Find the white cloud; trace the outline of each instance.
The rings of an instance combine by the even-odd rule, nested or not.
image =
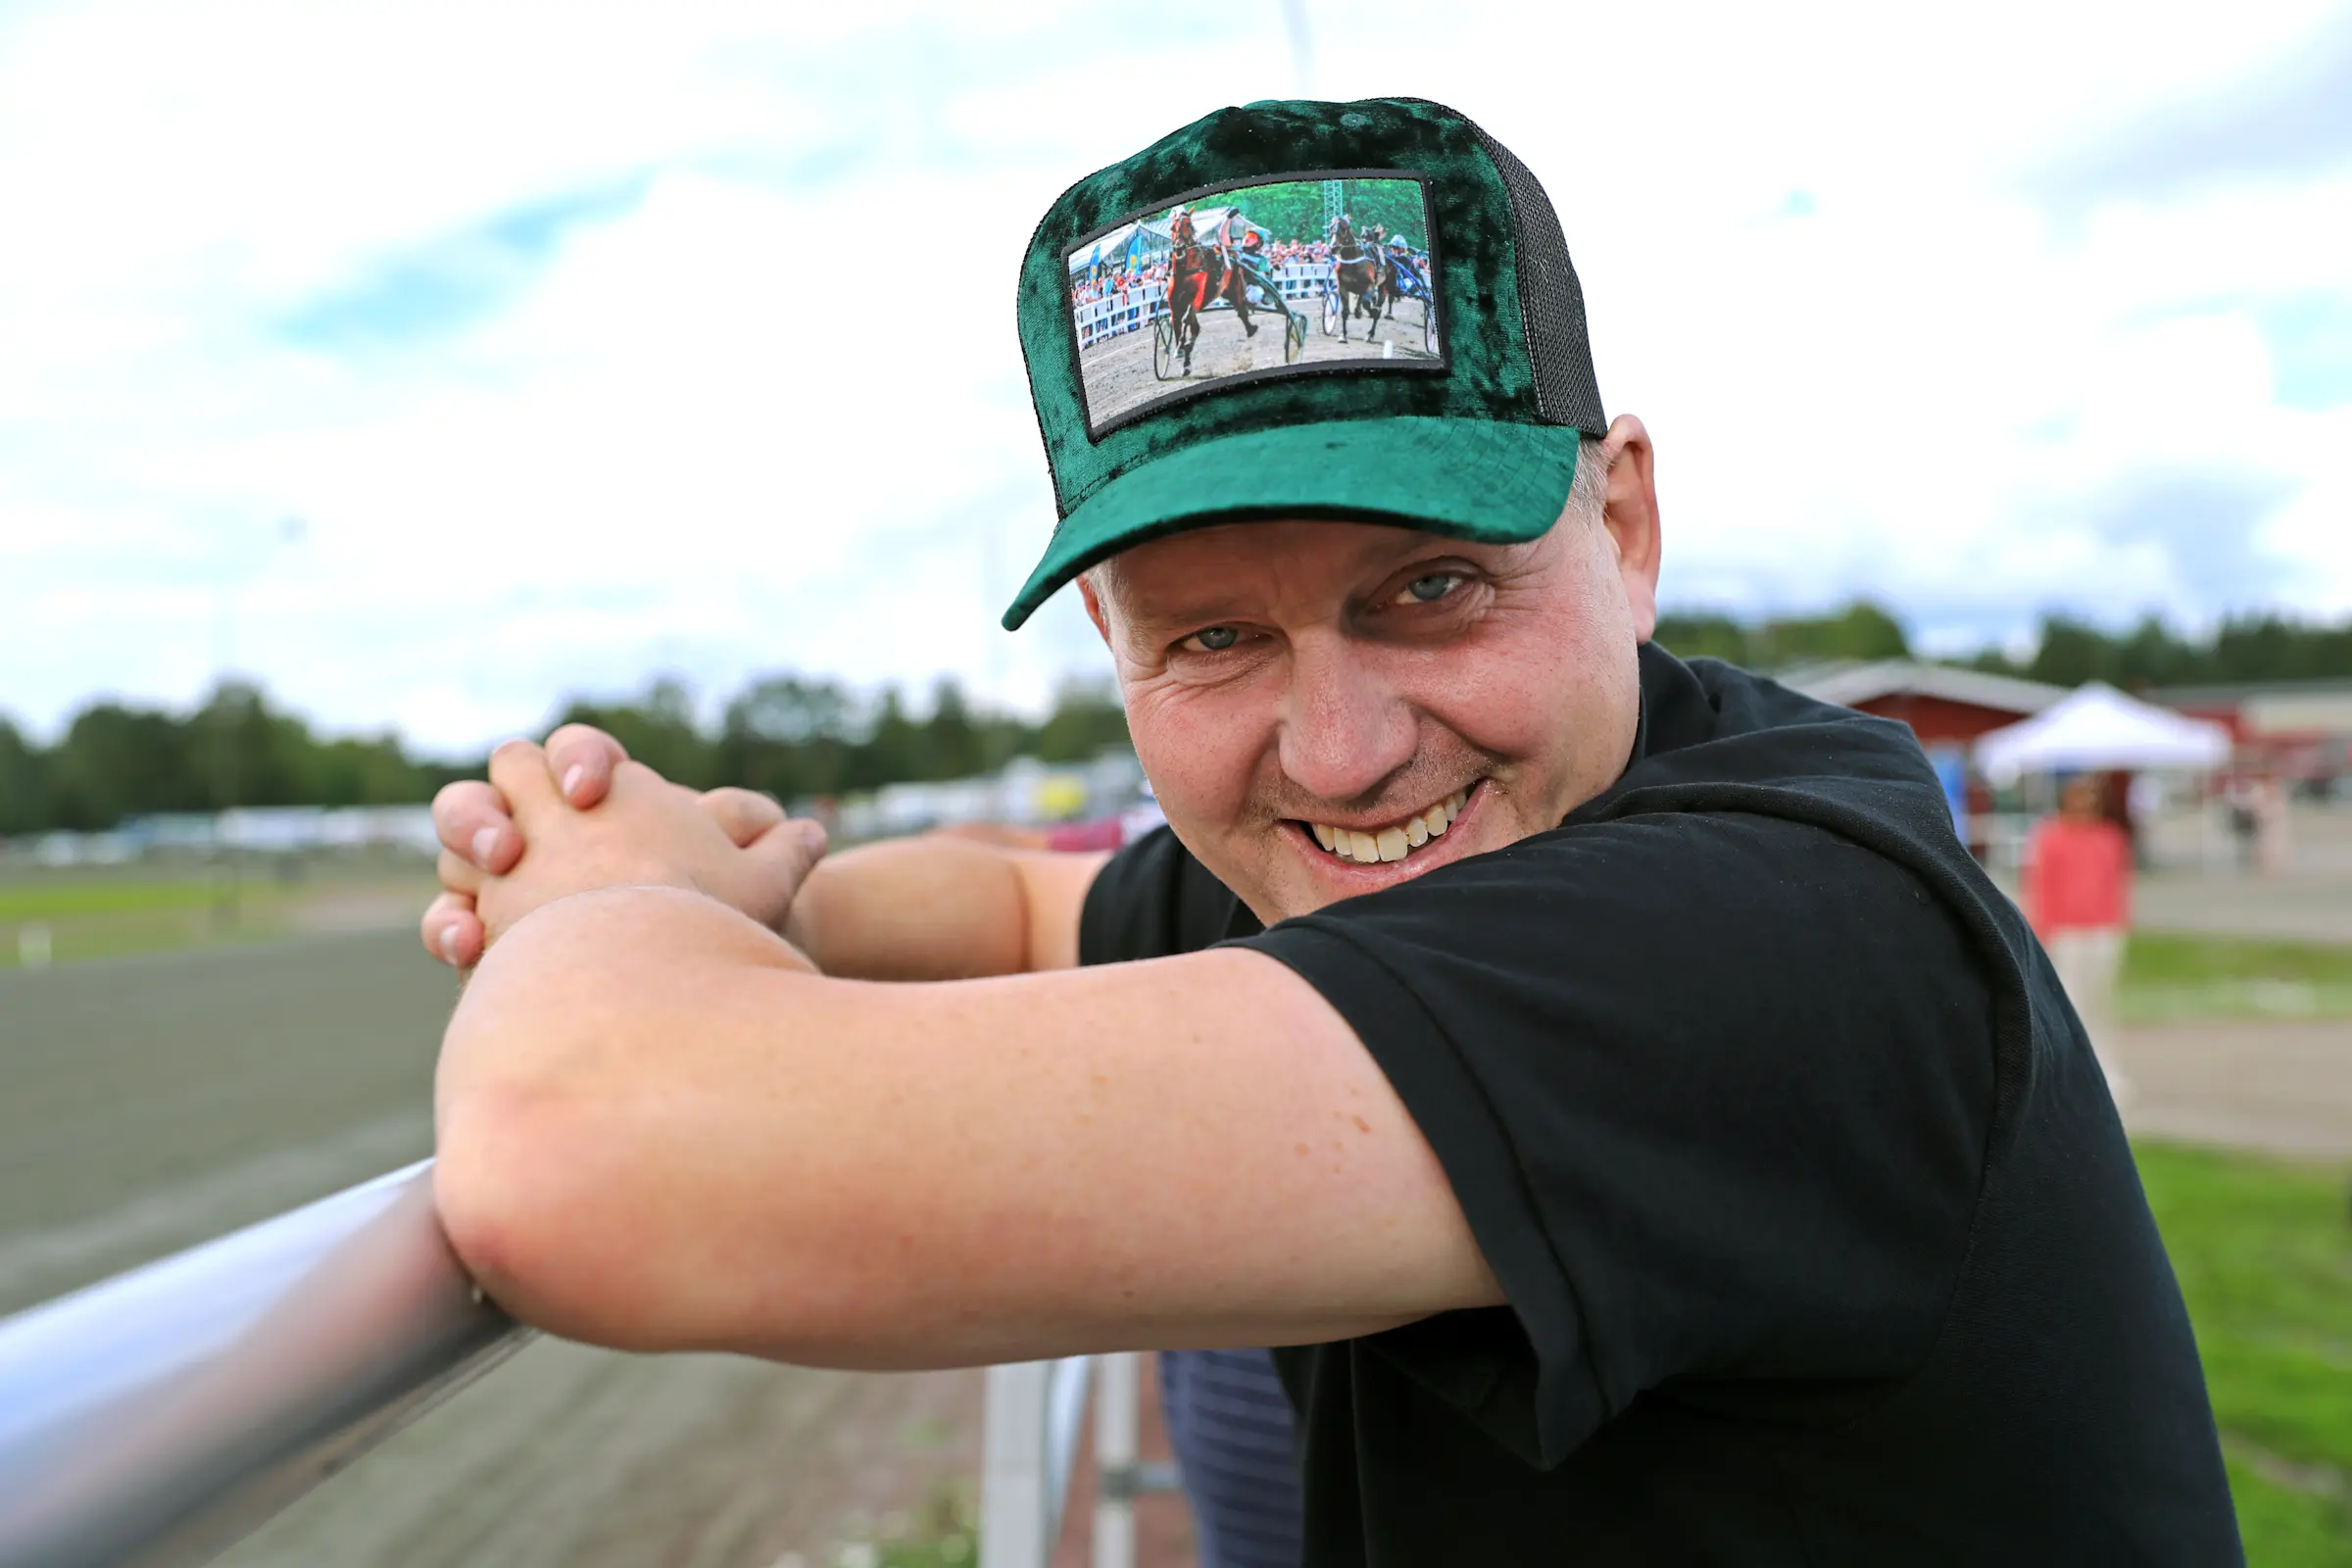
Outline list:
[[[46,729],[94,691],[188,701],[226,653],[318,719],[461,748],[538,722],[558,696],[676,669],[709,694],[778,665],[923,685],[937,671],[1028,704],[1100,659],[1066,602],[1015,638],[994,626],[1052,522],[1009,311],[1012,273],[1035,216],[1065,182],[1212,107],[1292,89],[1283,31],[1066,5],[612,8],[96,0],[15,13],[0,28],[0,704]],[[1907,8],[1617,8],[1575,18],[1516,5],[1310,5],[1320,93],[1418,92],[1473,112],[1546,179],[1585,280],[1605,398],[1645,416],[1660,443],[1671,597],[1752,608],[1823,604],[1867,589],[1916,609],[1944,637],[2024,624],[2040,604],[2203,615],[2227,608],[2173,535],[2129,514],[2155,475],[2184,474],[2182,495],[2267,498],[2230,542],[2278,603],[2319,613],[2352,611],[2352,395],[2319,411],[2280,404],[2260,302],[2352,278],[2351,172],[2046,201],[2036,178],[2182,100],[2225,100],[2331,22],[2319,6],[2274,6],[2214,30],[2197,10],[1990,7],[1930,20]]]

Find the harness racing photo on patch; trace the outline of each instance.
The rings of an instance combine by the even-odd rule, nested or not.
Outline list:
[[[1077,359],[1090,430],[1096,435],[1150,408],[1238,380],[1342,369],[1443,368],[1445,357],[1435,294],[1428,205],[1420,177],[1407,172],[1307,173],[1268,182],[1213,189],[1129,218],[1079,242],[1066,257]]]

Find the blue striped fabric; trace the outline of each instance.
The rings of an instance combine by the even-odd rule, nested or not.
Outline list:
[[[1163,1415],[1193,1516],[1199,1546],[1199,1568],[1298,1568],[1301,1554],[1301,1509],[1292,1408],[1265,1349],[1161,1351],[1158,1360]]]

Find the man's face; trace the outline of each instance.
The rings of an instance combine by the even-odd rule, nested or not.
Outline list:
[[[1268,924],[1545,830],[1616,779],[1629,758],[1639,716],[1638,644],[1649,634],[1656,557],[1653,513],[1630,549],[1617,525],[1571,514],[1536,542],[1479,546],[1395,526],[1334,521],[1250,522],[1187,532],[1133,548],[1086,583],[1087,601],[1115,657],[1133,741],[1161,807],[1182,842]]]

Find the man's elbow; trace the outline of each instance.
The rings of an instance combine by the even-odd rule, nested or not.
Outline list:
[[[655,1348],[643,1337],[655,1326],[626,1275],[606,1260],[625,1253],[627,1239],[595,1222],[594,1175],[581,1161],[576,1142],[563,1127],[569,1114],[562,1105],[490,1092],[444,1109],[433,1184],[440,1220],[454,1253],[470,1278],[502,1306],[526,1323],[561,1336],[624,1348]]]
[[[439,1119],[433,1179],[435,1203],[442,1230],[459,1262],[472,1280],[501,1303],[513,1301],[518,1275],[514,1260],[517,1255],[514,1238],[529,1231],[515,1199],[519,1176],[523,1176],[503,1153],[514,1149],[514,1139],[497,1125],[503,1119],[478,1102],[454,1110],[445,1105]]]
[[[543,1102],[469,1106],[445,1122],[435,1166],[435,1196],[443,1230],[461,1265],[494,1301],[526,1324],[560,1337],[616,1349],[646,1352],[723,1348],[730,1337],[713,1315],[723,1304],[692,1269],[679,1267],[677,1225],[662,1208],[665,1184],[592,1124],[598,1119],[577,1103]]]
[[[631,1014],[625,990],[592,974],[530,963],[517,941],[515,954],[496,954],[475,978],[447,1032],[437,1077],[435,1200],[445,1234],[461,1264],[491,1298],[523,1321],[558,1335],[624,1348],[658,1348],[671,1331],[666,1305],[649,1293],[651,1244],[642,1222],[645,1150],[622,1112],[639,1097],[626,1072]]]

